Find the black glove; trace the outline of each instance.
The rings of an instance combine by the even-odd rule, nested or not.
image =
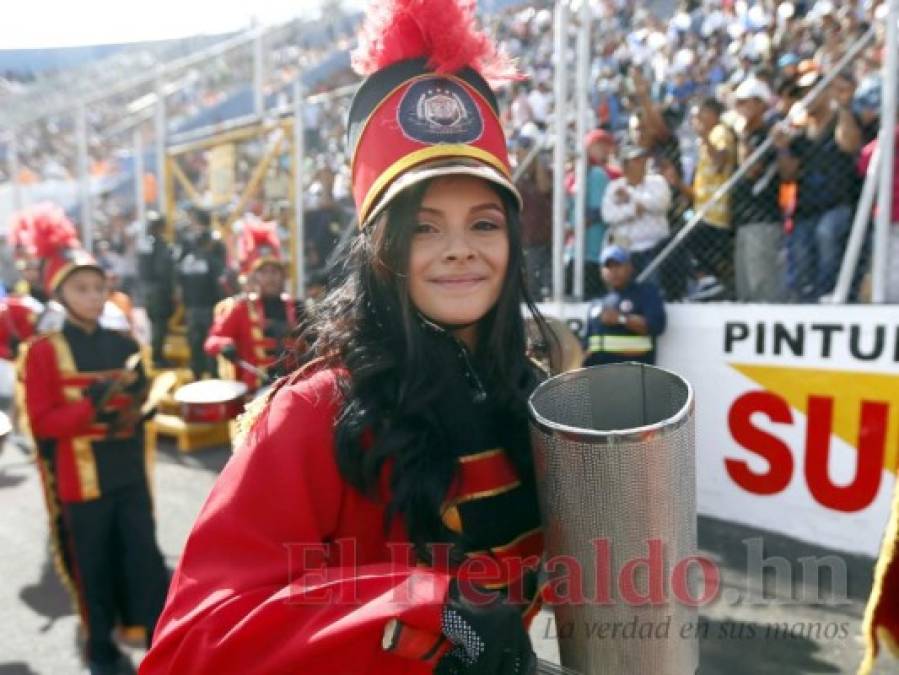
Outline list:
[[[537,661],[529,636],[524,626],[521,608],[506,601],[504,596],[496,592],[478,590],[479,597],[466,598],[460,591],[459,585],[455,579],[451,584],[447,601],[442,613],[441,624],[442,630],[447,639],[456,645],[440,659],[434,671],[435,675],[532,675],[536,673]],[[476,602],[486,597],[490,597],[491,593],[495,596],[489,603]]]
[[[90,399],[95,409],[98,409],[102,400],[106,397],[114,383],[112,380],[106,379],[102,379],[93,382],[84,389],[84,396]]]
[[[220,354],[222,357],[233,363],[235,363],[238,359],[237,347],[233,344],[227,344],[221,349]]]

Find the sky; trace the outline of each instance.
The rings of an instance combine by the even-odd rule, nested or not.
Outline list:
[[[281,23],[299,15],[316,16],[321,0],[145,0],[141,1],[105,0],[27,0],[15,3],[14,21],[0,21],[0,49],[27,49],[121,43],[182,37],[199,34],[216,34],[248,27],[254,17],[262,24]],[[363,0],[344,0],[345,7],[361,6]]]

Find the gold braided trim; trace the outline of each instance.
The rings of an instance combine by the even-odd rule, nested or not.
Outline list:
[[[467,463],[479,461],[499,455],[504,454],[504,449],[499,448],[492,449],[473,454],[461,456],[457,459],[461,463]]]
[[[213,307],[213,314],[214,318],[218,318],[229,312],[236,303],[235,297],[231,296],[220,301]]]
[[[234,432],[232,435],[232,451],[235,452],[242,446],[245,439],[269,403],[274,394],[286,380],[282,380],[281,382],[273,386],[261,396],[258,396],[246,406],[245,411],[234,421]]]
[[[73,609],[78,616],[85,631],[87,630],[86,610],[74,580],[65,566],[62,551],[65,544],[62,540],[57,524],[57,520],[61,515],[60,504],[56,497],[56,488],[52,471],[47,462],[37,452],[36,463],[41,480],[48,519],[48,525],[50,537],[51,556],[55,570],[62,584],[70,597]]]
[[[895,485],[890,519],[883,540],[880,553],[874,570],[874,581],[865,612],[862,629],[865,640],[865,652],[863,661],[858,671],[858,675],[870,675],[878,652],[878,640],[885,643],[892,652],[899,658],[899,646],[896,642],[896,636],[892,636],[888,631],[880,627],[874,628],[874,613],[880,601],[895,601],[894,598],[883,598],[883,584],[888,569],[891,564],[899,565],[899,559],[892,559],[899,546],[899,483]]]
[[[90,440],[86,437],[72,438],[72,446],[79,478],[82,500],[97,499],[100,495],[100,489],[95,457]],[[54,349],[60,374],[64,376],[70,376],[78,373],[72,353],[69,346],[62,333],[57,332],[46,336]],[[67,386],[62,389],[67,402],[76,402],[82,400],[82,392],[80,388]]]
[[[248,297],[246,301],[250,326],[250,332],[253,343],[253,351],[258,363],[263,364],[267,356],[265,349],[261,344],[265,338],[262,325],[261,314],[257,307],[258,297]]]
[[[30,447],[34,453],[36,444],[31,427],[28,411],[24,381],[25,365],[27,354],[31,346],[41,336],[34,336],[21,345],[15,365],[14,403],[17,426],[20,433],[26,434]]]
[[[489,151],[474,146],[461,144],[440,144],[426,147],[403,156],[385,169],[373,183],[367,193],[359,210],[359,219],[360,229],[366,222],[375,201],[384,191],[399,175],[420,164],[437,159],[465,157],[475,159],[496,169],[504,176],[509,177],[509,172],[502,160]]]

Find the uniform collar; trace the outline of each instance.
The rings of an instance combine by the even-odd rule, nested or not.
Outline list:
[[[64,322],[62,330],[65,335],[73,337],[88,338],[96,336],[99,332],[101,328],[99,324],[95,326],[94,330],[90,331],[87,330],[67,317]]]

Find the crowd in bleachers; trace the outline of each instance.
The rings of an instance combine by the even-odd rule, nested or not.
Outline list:
[[[603,293],[598,260],[604,244],[615,242],[630,248],[638,271],[649,263],[700,208],[700,221],[653,275],[668,299],[819,302],[833,291],[862,180],[862,165],[879,128],[880,80],[885,4],[868,0],[847,3],[704,0],[682,1],[672,16],[663,19],[637,4],[613,0],[593,2],[589,99],[594,130],[582,142],[588,151],[585,295],[592,298]],[[516,150],[541,143],[554,105],[552,16],[546,7],[534,7],[505,18],[499,29],[509,50],[520,57],[532,80],[508,88],[508,125]],[[525,235],[532,289],[540,297],[548,292],[551,231],[547,219],[526,219],[534,228]],[[532,212],[548,213],[552,194],[545,176],[552,169],[546,152],[522,180]],[[796,105],[872,26],[875,37],[806,110]],[[723,198],[708,202],[753,151],[771,136],[773,144]],[[570,198],[566,255],[569,293],[575,255]],[[573,81],[577,18],[571,20],[567,69]],[[863,274],[858,273],[852,290],[854,299],[866,295]],[[564,183],[573,195],[575,174],[569,165]]]
[[[671,16],[658,16],[654,4],[620,0],[591,0],[590,134],[581,142],[588,151],[585,296],[594,297],[604,292],[598,266],[602,246],[614,241],[630,249],[637,269],[646,266],[698,209],[706,209],[702,220],[653,276],[669,300],[688,298],[772,301],[815,301],[831,293],[861,184],[860,172],[878,130],[884,1],[683,0]],[[483,18],[528,78],[499,89],[513,157],[524,160],[536,144],[543,148],[519,181],[527,200],[525,241],[530,285],[538,299],[550,293],[552,167],[547,139],[555,106],[552,1],[532,0]],[[307,198],[314,225],[305,248],[313,269],[323,264],[351,217],[344,139],[345,98],[318,101],[305,107]],[[266,89],[280,106],[289,104],[289,82],[352,44],[352,17],[312,40],[299,22],[266,43]],[[252,80],[251,45],[180,75],[179,85],[167,102],[170,127],[217,103]],[[74,176],[75,156],[71,117],[57,116],[28,127],[19,138],[22,173],[30,180]],[[103,133],[123,116],[124,94],[90,110],[92,172],[114,171],[116,157],[128,154],[131,135],[110,138]],[[787,117],[792,108],[872,25],[877,36],[809,109]],[[111,196],[96,205],[102,239],[113,238],[112,221],[125,220],[117,249],[127,257],[132,207],[126,195]],[[290,158],[285,154],[270,169],[262,200],[271,217],[284,216]],[[720,203],[705,204],[753,150],[772,136],[775,144]],[[569,192],[568,231],[566,239],[567,291],[573,290],[574,149],[564,182]],[[246,183],[253,159],[261,153],[261,140],[239,149],[237,188]],[[310,94],[354,81],[349,68],[337,66]],[[186,172],[202,184],[208,159],[202,152],[187,160]],[[570,21],[568,68],[573,88],[577,16]],[[853,287],[853,297],[865,296],[861,273]],[[649,185],[655,198],[642,204]],[[329,214],[318,219],[322,203]]]

